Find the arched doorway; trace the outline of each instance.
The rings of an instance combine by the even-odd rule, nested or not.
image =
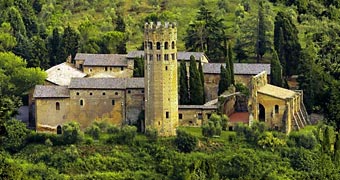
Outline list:
[[[265,107],[261,104],[259,104],[259,121],[264,122],[265,120]]]
[[[57,128],[57,134],[62,134],[62,129],[60,125],[58,125]]]

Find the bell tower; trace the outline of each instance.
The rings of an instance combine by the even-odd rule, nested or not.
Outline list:
[[[172,136],[176,135],[176,129],[178,126],[178,104],[177,69],[177,47],[176,49],[177,31],[176,24],[172,23],[167,23],[162,24],[158,21],[156,25],[152,22],[150,23],[146,23],[144,27],[144,35],[145,73],[144,81],[145,85],[145,124],[146,128],[152,128],[157,130],[160,136]]]

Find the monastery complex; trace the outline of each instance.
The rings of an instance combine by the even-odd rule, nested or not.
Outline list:
[[[260,64],[234,63],[234,73],[235,81],[243,84],[249,87],[250,92],[249,97],[236,92],[229,94],[225,93],[219,98],[217,94],[220,75],[220,66],[225,63],[209,63],[209,58],[203,52],[177,52],[177,28],[175,23],[146,23],[144,29],[144,51],[133,51],[126,54],[90,54],[78,53],[73,62],[68,60],[47,70],[48,75],[44,85],[37,85],[30,100],[30,125],[38,131],[57,133],[62,133],[62,125],[71,121],[77,121],[83,129],[89,126],[95,121],[103,121],[120,126],[126,124],[137,124],[143,130],[150,128],[156,129],[161,136],[170,136],[175,135],[177,126],[200,126],[208,121],[211,114],[218,111],[230,117],[229,129],[231,130],[236,123],[245,123],[250,125],[255,121],[263,121],[271,128],[288,133],[293,130],[301,128],[310,123],[303,104],[303,93],[274,86],[269,84],[270,64]],[[201,62],[203,67],[206,104],[200,105],[179,105],[178,96],[178,69],[180,61],[185,61],[189,68],[190,56],[194,56],[198,64]],[[134,58],[144,58],[144,77],[133,78]],[[145,118],[141,119],[143,113]]]

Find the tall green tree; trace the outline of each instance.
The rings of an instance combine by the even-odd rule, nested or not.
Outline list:
[[[222,60],[224,56],[224,49],[227,47],[224,47],[224,40],[226,39],[225,30],[224,32],[225,27],[223,22],[224,20],[212,15],[212,12],[205,7],[206,6],[201,6],[199,11],[196,17],[195,21],[190,24],[184,39],[186,48],[190,51],[198,51],[205,52],[213,62],[218,62]]]
[[[188,84],[188,80],[186,64],[184,61],[181,61],[180,66],[180,79],[179,84],[180,82],[179,93],[180,99],[179,104],[184,105],[186,105],[190,103],[189,94]]]
[[[13,49],[16,45],[17,43],[16,39],[12,34],[12,29],[9,23],[2,23],[0,29],[0,52],[9,51]]]
[[[229,61],[230,70],[231,84],[235,84],[234,75],[234,67],[233,56],[231,44],[232,43],[228,42],[227,59],[228,63]]]
[[[259,62],[261,60],[267,49],[266,44],[266,30],[264,12],[263,1],[260,1],[259,3],[258,12],[258,16],[257,33],[257,40],[255,49],[256,51],[257,58],[257,62]]]
[[[125,22],[122,15],[118,14],[117,17],[116,22],[116,26],[115,30],[120,32],[125,33],[126,29],[125,26],[126,28]],[[126,54],[127,52],[126,45],[127,37],[124,37],[123,41],[121,43],[117,44],[117,53],[122,54]]]
[[[271,61],[271,70],[270,74],[271,84],[281,87],[282,87],[283,83],[282,74],[282,67],[279,60],[278,56],[275,50],[273,50]]]
[[[64,32],[62,38],[62,42],[61,44],[63,57],[62,61],[65,61],[70,54],[73,61],[78,50],[79,44],[79,40],[80,38],[78,33],[72,28],[71,28],[69,24],[64,30]]]
[[[53,31],[52,35],[49,39],[48,37],[48,48],[49,60],[50,66],[53,66],[58,64],[62,62],[63,60],[61,56],[61,36],[60,36],[58,28],[54,28]]]
[[[301,46],[300,45],[298,37],[298,31],[291,17],[288,13],[282,11],[277,14],[275,18],[274,29],[274,47],[277,52],[278,53],[281,64],[283,67],[283,73],[285,76],[289,76],[297,73],[297,69],[300,57]]]
[[[203,69],[201,59],[199,61],[199,65],[198,69],[199,73],[202,86],[203,92],[203,105],[205,102],[205,94],[204,89],[205,91],[204,81],[205,83]]]
[[[190,100],[190,104],[195,105],[200,105],[204,103],[204,93],[202,83],[199,72],[197,68],[197,66],[196,61],[194,56],[190,56],[190,62],[189,73],[190,77],[189,78]]]
[[[20,34],[26,36],[26,28],[21,14],[18,9],[14,6],[13,6],[9,8],[7,12],[8,20],[11,25],[12,29],[13,27],[14,34],[17,38],[18,34]]]
[[[139,57],[135,58],[134,59],[134,64],[133,77],[144,77],[144,58],[142,57],[137,58]]]
[[[43,69],[47,69],[50,67],[49,64],[48,52],[45,41],[38,36],[35,36],[31,38],[32,46],[33,44],[32,52],[32,56],[30,60],[28,62],[28,66],[31,67],[39,67]]]
[[[218,88],[218,95],[220,95],[225,91],[227,90],[229,85],[228,84],[228,80],[227,76],[228,76],[226,68],[222,65],[221,64],[220,71],[221,71],[220,74],[220,78]]]

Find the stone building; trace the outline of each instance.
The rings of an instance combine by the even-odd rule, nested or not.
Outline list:
[[[209,101],[217,98],[219,96],[217,95],[218,89],[218,84],[220,80],[220,69],[221,65],[225,67],[225,63],[205,63],[204,65],[203,63],[203,68],[205,87],[206,97],[206,101]],[[234,63],[234,78],[236,82],[241,83],[247,86],[252,78],[252,76],[256,75],[262,71],[266,71],[266,73],[270,75],[270,64],[263,64],[257,63],[259,64],[243,63]]]
[[[36,131],[55,131],[59,125],[60,126],[67,122],[76,121],[80,123],[82,129],[86,128],[95,121],[105,121],[116,125],[129,124],[134,123],[138,118],[139,113],[144,109],[144,78],[72,78],[69,86],[44,86],[40,85],[36,86],[33,96],[35,100],[36,111],[35,113]]]
[[[217,92],[220,75],[220,69],[221,63],[210,63],[204,53],[194,52],[178,52],[176,47],[177,35],[176,25],[170,23],[160,24],[146,23],[144,37],[144,51],[133,51],[126,55],[110,54],[92,54],[78,53],[75,58],[75,63],[66,62],[53,67],[47,70],[48,77],[44,85],[36,86],[31,103],[32,117],[31,122],[38,131],[61,133],[62,124],[72,121],[78,121],[82,129],[89,126],[95,121],[105,121],[115,125],[132,124],[138,124],[138,116],[145,111],[145,121],[141,122],[142,128],[156,128],[161,136],[168,136],[175,135],[175,131],[178,126],[200,126],[207,121],[212,113],[216,112],[219,105],[217,98]],[[308,123],[302,102],[302,93],[288,90],[270,85],[268,81],[267,73],[270,73],[270,64],[250,64],[234,63],[235,81],[251,86],[251,94],[248,106],[250,121],[260,120],[265,122],[274,129],[280,129],[289,132],[293,129],[298,129]],[[202,61],[204,73],[206,100],[211,101],[203,105],[178,105],[178,83],[177,72],[179,61],[183,60],[189,64],[191,54],[196,58],[197,62]],[[144,56],[145,64],[145,78],[133,78],[134,58]],[[223,112],[230,115],[236,110],[237,98],[226,96],[223,105]],[[263,71],[268,72],[255,75]]]
[[[164,25],[159,23],[155,24],[151,23],[150,24],[146,23],[144,30],[144,37],[145,67],[144,71],[145,75],[144,79],[145,89],[145,124],[146,128],[156,128],[161,136],[170,136],[176,134],[176,130],[179,124],[178,121],[178,96],[177,63],[177,50],[176,46],[177,40],[177,29],[175,24],[171,24],[165,23]]]
[[[251,79],[250,90],[251,94],[248,100],[249,118],[250,124],[255,121],[265,122],[270,128],[288,133],[295,129],[299,129],[310,123],[303,102],[303,95],[301,91],[294,91],[286,89],[272,85],[267,83],[267,76],[266,72],[262,72],[255,76]]]

